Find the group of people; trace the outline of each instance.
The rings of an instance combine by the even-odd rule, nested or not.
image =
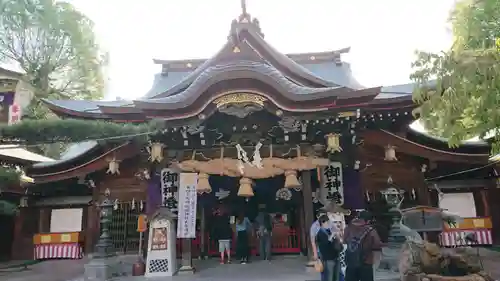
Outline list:
[[[313,257],[316,263],[316,267],[321,273],[321,281],[374,281],[373,270],[374,252],[381,251],[382,245],[380,238],[377,232],[371,225],[372,216],[369,212],[363,211],[344,229],[341,224],[336,224],[334,218],[335,214],[324,211],[320,211],[310,230],[311,243],[313,252]]]
[[[255,231],[260,245],[260,255],[262,259],[270,261],[271,255],[271,240],[273,223],[272,222],[272,216],[261,207],[259,213],[255,219],[255,223],[252,223],[244,214],[240,214],[236,219],[235,224],[235,234],[233,238],[233,229],[228,216],[224,211],[220,210],[214,216],[215,220],[213,223],[213,237],[219,242],[220,264],[231,263],[231,244],[232,238],[236,239],[236,255],[242,264],[248,263],[249,261],[251,247],[250,246],[250,238]]]

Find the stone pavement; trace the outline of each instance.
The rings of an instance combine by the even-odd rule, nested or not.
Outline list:
[[[115,281],[141,281],[145,280],[152,281],[162,280],[185,281],[248,281],[252,280],[273,281],[281,280],[292,281],[319,280],[318,274],[307,272],[304,266],[306,258],[297,256],[280,256],[271,262],[267,262],[258,260],[246,265],[237,264],[219,265],[217,259],[202,261],[194,260],[197,273],[193,275],[187,275],[164,278],[124,277],[117,278]],[[43,262],[29,267],[30,269],[25,271],[9,272],[0,272],[0,281],[83,281],[83,265],[87,262],[84,258],[83,260],[59,260]],[[480,256],[482,260],[486,271],[490,273],[494,279],[500,280],[500,252],[496,252],[484,249],[480,249]],[[476,249],[470,249],[468,254],[475,254]]]
[[[83,265],[87,262],[86,258],[81,260],[54,260],[42,262],[28,267],[28,270],[20,270],[0,271],[0,281],[64,281],[76,278],[83,275]]]
[[[138,277],[129,276],[115,279],[117,281],[164,281],[168,280],[179,281],[230,281],[253,281],[257,280],[262,281],[275,281],[279,280],[294,281],[319,280],[319,275],[315,273],[308,273],[305,268],[306,258],[298,256],[290,256],[286,257],[278,257],[270,262],[255,259],[252,263],[244,265],[237,263],[222,265],[218,264],[218,259],[212,259],[200,261],[193,261],[197,271],[195,274],[170,277],[146,278],[142,276]],[[83,279],[70,280],[73,281],[83,281]]]

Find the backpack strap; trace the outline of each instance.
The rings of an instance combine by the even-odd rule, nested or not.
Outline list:
[[[367,235],[372,231],[374,230],[374,228],[369,226],[369,227],[366,228],[363,232],[359,238],[360,243],[362,244],[364,239],[366,236]]]

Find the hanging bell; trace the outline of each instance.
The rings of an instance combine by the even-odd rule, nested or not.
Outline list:
[[[286,170],[285,173],[285,180],[284,187],[287,188],[296,188],[301,187],[301,183],[299,181],[297,177],[297,171],[295,170]]]
[[[254,195],[254,194],[251,184],[252,186],[252,180],[248,178],[241,178],[240,181],[240,186],[237,195],[241,197],[246,197],[246,198],[255,196]]]
[[[198,176],[198,183],[196,188],[198,193],[201,194],[205,193],[209,193],[213,190],[212,189],[209,182],[209,175],[205,173],[199,173]]]

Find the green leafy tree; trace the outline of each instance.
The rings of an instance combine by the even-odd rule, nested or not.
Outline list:
[[[415,71],[411,77],[419,86],[414,93],[414,99],[421,105],[416,111],[426,127],[434,134],[448,138],[451,146],[458,146],[462,140],[477,136],[484,137],[500,128],[500,50],[496,43],[500,35],[500,1],[492,0],[463,0],[456,4],[450,18],[455,42],[450,50],[440,53],[417,52],[417,58],[413,65]],[[498,152],[500,137],[494,137],[494,150]]]
[[[33,100],[27,113],[31,118],[39,119],[47,117],[48,111],[40,102],[41,98],[64,99],[98,99],[102,97],[104,88],[103,67],[106,63],[106,55],[101,52],[96,41],[92,21],[69,3],[50,0],[0,0],[0,54],[0,62],[7,63],[16,63],[25,71],[27,80],[33,87],[35,92]]]

